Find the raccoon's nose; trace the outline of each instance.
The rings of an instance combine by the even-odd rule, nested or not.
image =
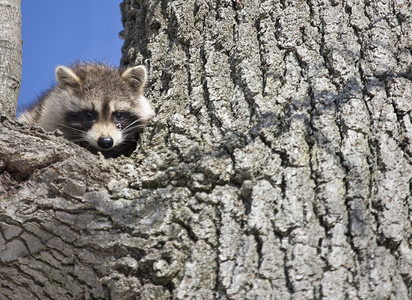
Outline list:
[[[112,147],[114,143],[113,139],[109,136],[107,137],[100,137],[97,142],[97,143],[99,146],[99,147],[107,149]]]

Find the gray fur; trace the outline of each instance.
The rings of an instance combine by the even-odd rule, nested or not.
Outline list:
[[[147,123],[154,115],[154,111],[148,101],[144,96],[144,89],[147,79],[147,72],[144,66],[131,67],[122,72],[118,69],[102,64],[80,63],[69,67],[61,66],[56,67],[56,79],[58,83],[48,91],[31,107],[18,117],[18,121],[32,125],[37,125],[47,131],[61,130],[67,138],[73,141],[89,145],[98,150],[111,150],[121,145],[125,140],[129,140],[141,126]],[[107,149],[102,149],[98,144],[97,140],[102,137],[111,137],[114,141],[113,146]],[[127,119],[125,123],[137,120],[127,130],[122,122],[115,118],[115,112],[126,112]],[[89,120],[81,114],[93,112],[93,119]],[[71,125],[75,121],[82,126],[76,128]],[[86,118],[89,122],[84,122]]]

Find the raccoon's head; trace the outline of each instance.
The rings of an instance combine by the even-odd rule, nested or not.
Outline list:
[[[122,71],[105,65],[95,64],[81,64],[70,67],[60,66],[56,68],[56,77],[58,85],[53,94],[54,101],[57,109],[61,115],[58,128],[72,141],[104,151],[122,148],[128,142],[135,141],[138,130],[154,116],[154,111],[144,95],[144,87],[147,81],[147,72],[145,66],[135,66]]]

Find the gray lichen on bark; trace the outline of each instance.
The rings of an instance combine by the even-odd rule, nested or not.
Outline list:
[[[406,299],[412,298],[411,183],[411,102],[411,4],[407,1],[238,1],[175,1],[127,0],[122,6],[125,40],[122,65],[146,64],[151,72],[147,95],[158,111],[154,121],[142,134],[135,152],[129,158],[107,159],[93,155],[57,137],[26,129],[4,119],[0,136],[1,181],[5,187],[1,191],[0,293],[6,297],[77,299],[83,298],[134,299]]]

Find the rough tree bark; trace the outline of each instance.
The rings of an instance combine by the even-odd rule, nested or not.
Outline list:
[[[25,128],[3,118],[0,136],[1,185],[0,194],[0,299],[296,299],[412,299],[412,200],[412,138],[411,5],[409,1],[349,1],[155,0],[126,0],[122,6],[126,37],[122,64],[146,63],[152,77],[147,93],[157,109],[157,117],[142,135],[136,150],[130,158],[106,159],[93,155],[61,138]]]
[[[20,10],[21,0],[0,0],[0,112],[2,111],[10,116],[14,116],[16,111],[21,79],[22,57],[21,23],[21,12]]]

